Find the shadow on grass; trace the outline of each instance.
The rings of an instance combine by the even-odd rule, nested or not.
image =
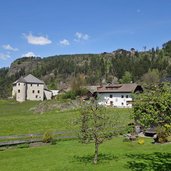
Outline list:
[[[154,152],[156,153],[146,154],[127,154],[126,157],[131,158],[131,161],[128,161],[126,167],[132,170],[133,171],[171,171],[171,153]]]
[[[118,158],[118,157],[111,154],[104,154],[100,153],[98,157],[98,161],[99,163],[103,162],[107,162],[112,160],[116,160],[117,162]],[[83,163],[92,163],[94,158],[94,155],[87,155],[83,156],[74,156],[74,161],[80,162]]]

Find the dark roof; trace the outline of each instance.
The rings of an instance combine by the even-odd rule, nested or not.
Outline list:
[[[43,84],[45,83],[41,80],[30,74],[25,77],[23,78],[25,79],[27,83],[32,83]]]
[[[97,87],[97,92],[100,93],[114,92],[115,93],[126,92],[124,93],[128,92],[126,93],[130,92],[128,93],[139,91],[143,91],[142,87],[139,85],[134,83],[132,84],[116,84],[104,86]]]
[[[45,84],[43,81],[30,74],[28,75],[27,76],[23,78],[24,77],[21,77],[16,81],[12,84],[15,84],[19,82],[24,83],[31,83],[35,84],[33,83],[38,84]]]
[[[13,83],[14,84],[18,83],[18,82],[22,83],[26,83],[26,80],[22,77],[21,76],[18,80]]]

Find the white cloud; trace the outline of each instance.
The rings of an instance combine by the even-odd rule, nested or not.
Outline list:
[[[61,40],[60,43],[59,41],[60,45],[66,46],[70,45],[70,44],[69,40],[65,39]]]
[[[136,10],[137,13],[141,13],[141,10],[139,9]]]
[[[22,55],[22,57],[33,57],[38,56],[32,52],[27,52],[27,53]]]
[[[75,35],[76,39],[73,40],[77,41],[88,40],[89,39],[89,35],[87,34],[82,33],[80,32],[76,32]]]
[[[50,44],[53,42],[47,38],[49,37],[39,36],[35,36],[30,33],[28,35],[24,34],[23,34],[25,38],[26,38],[28,43],[30,44],[37,45],[45,45]]]
[[[11,45],[8,44],[6,45],[1,46],[6,50],[13,51],[18,51],[18,49],[11,46]]]
[[[4,54],[0,53],[0,58],[1,60],[5,60],[11,57],[10,56],[9,54]]]

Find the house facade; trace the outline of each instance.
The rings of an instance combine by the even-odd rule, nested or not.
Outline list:
[[[22,102],[28,100],[43,101],[45,99],[50,100],[52,97],[52,92],[47,89],[47,87],[43,81],[38,79],[39,78],[34,77],[34,76],[30,74],[25,77],[21,77],[16,81],[13,84],[12,96],[16,99],[16,101]]]
[[[124,108],[132,108],[132,93],[143,92],[143,90],[141,86],[136,84],[113,84],[115,85],[110,85],[97,87],[97,97],[99,105],[109,106],[113,107]]]

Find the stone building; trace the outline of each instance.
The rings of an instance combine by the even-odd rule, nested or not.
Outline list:
[[[49,90],[48,89],[44,82],[44,81],[41,80],[30,74],[24,77],[21,77],[13,83],[13,86],[12,95],[14,99],[15,97],[16,101],[22,102],[27,100],[42,101],[46,99],[49,100],[52,98],[52,92]]]

